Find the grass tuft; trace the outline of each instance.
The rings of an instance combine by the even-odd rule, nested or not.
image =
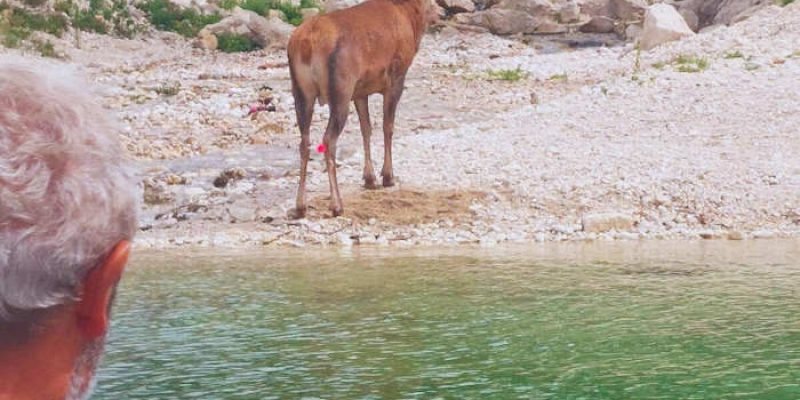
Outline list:
[[[696,73],[704,71],[710,66],[709,62],[707,58],[690,55],[680,55],[673,60],[673,64],[676,64],[677,66],[676,70],[680,72],[689,73]]]
[[[738,50],[734,51],[731,51],[724,54],[723,58],[728,59],[733,59],[744,58],[744,56],[742,52]]]
[[[158,94],[162,96],[175,96],[180,92],[181,86],[179,82],[171,84],[163,84],[155,88],[154,91]]]
[[[512,69],[488,70],[486,72],[489,80],[498,80],[512,82],[516,82],[525,79],[529,76],[528,72],[522,70],[520,66],[516,67],[518,68]]]

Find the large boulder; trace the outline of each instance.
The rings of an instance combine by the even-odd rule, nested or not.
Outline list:
[[[611,0],[609,3],[609,10],[611,15],[615,18],[627,24],[634,23],[641,23],[648,8],[648,3],[644,0]]]
[[[690,29],[696,32],[700,29],[700,22],[699,18],[695,12],[689,9],[685,8],[679,8],[678,10],[680,14],[686,22]]]
[[[580,10],[581,14],[587,16],[589,21],[580,28],[581,31],[587,33],[610,33],[614,31],[615,27],[615,19],[612,14],[610,8],[610,0],[585,0],[580,3]]]
[[[682,15],[693,14],[697,16],[697,29],[701,29],[708,26],[721,24],[728,25],[739,21],[749,16],[756,10],[774,3],[770,0],[684,0],[676,3]]]
[[[348,8],[359,4],[363,2],[363,0],[327,0],[324,4],[324,9],[326,13]]]
[[[763,0],[723,0],[720,5],[718,10],[713,20],[714,25],[722,24],[729,25],[738,22],[752,14],[754,10],[773,4],[775,4],[771,1]]]
[[[261,16],[254,12],[236,7],[230,16],[215,24],[209,25],[205,27],[199,32],[197,45],[204,48],[217,41],[209,39],[212,35],[217,36],[223,34],[239,35],[247,37],[260,47],[265,48],[285,48],[288,42],[288,39],[294,28],[293,26],[276,17],[268,19]]]
[[[589,22],[581,26],[581,31],[589,33],[607,33],[616,32],[623,35],[628,27],[634,25],[641,26],[648,6],[646,0],[587,0],[582,2],[580,6],[582,14],[588,17]]]
[[[578,3],[574,0],[568,0],[561,4],[557,8],[557,21],[561,23],[571,23],[578,22],[581,18],[581,9]]]
[[[471,25],[475,25],[487,28],[490,32],[500,35],[506,35],[520,33],[535,33],[541,22],[526,12],[506,9],[493,8],[488,10],[467,14],[459,14],[454,18],[455,22]]]
[[[600,16],[609,17],[610,15],[610,0],[584,0],[579,2],[580,12],[590,17]]]
[[[589,18],[582,13],[580,4],[575,0],[560,0],[553,2],[546,0],[502,0],[490,9],[469,14],[460,14],[455,16],[455,21],[459,23],[480,26],[486,28],[493,33],[502,35],[515,34],[546,33],[560,33],[565,32],[589,22]]]
[[[303,8],[300,10],[303,20],[304,21],[320,14],[320,10],[317,8]]]
[[[437,4],[451,14],[455,14],[467,12],[471,12],[475,11],[475,4],[470,0],[436,0]]]
[[[501,9],[518,11],[523,12],[533,17],[538,17],[554,15],[558,12],[556,5],[547,0],[502,0],[494,7]]]
[[[580,31],[586,33],[611,33],[615,31],[616,23],[615,19],[608,16],[592,16],[589,22],[580,27]]]
[[[667,42],[675,41],[687,36],[691,36],[695,34],[690,28],[680,14],[673,6],[666,4],[656,4],[649,7],[645,15],[643,28],[640,41],[640,45],[643,50],[648,50]]]

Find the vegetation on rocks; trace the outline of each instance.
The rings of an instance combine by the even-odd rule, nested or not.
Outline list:
[[[290,3],[277,0],[223,0],[221,6],[226,9],[232,9],[237,6],[243,9],[252,11],[260,15],[267,15],[270,10],[279,10],[286,16],[287,22],[295,26],[301,25],[303,18],[301,10],[305,8],[320,8],[318,4],[313,0],[301,0],[300,5],[296,6]]]
[[[0,4],[0,42],[4,46],[10,48],[31,47],[43,56],[54,57],[55,51],[52,43],[46,40],[31,37],[34,32],[44,32],[59,37],[63,35],[68,26],[68,20],[62,15],[51,13],[35,13],[23,8],[11,6],[4,2]]]
[[[122,37],[131,38],[137,33],[141,31],[143,27],[136,24],[129,11],[127,1],[123,0],[113,0],[109,1],[101,0],[90,0],[88,9],[82,9],[77,3],[72,0],[64,0],[56,3],[55,7],[56,11],[60,12],[69,17],[71,26],[80,30],[104,34],[111,34]]]
[[[175,32],[186,37],[194,37],[201,29],[207,25],[218,22],[223,18],[218,14],[203,15],[192,9],[182,9],[167,0],[149,0],[139,5],[139,8],[146,12],[150,22],[156,29]]]
[[[7,2],[0,2],[0,43],[4,46],[10,48],[29,48],[46,57],[59,57],[52,42],[46,38],[33,36],[35,32],[40,32],[61,38],[69,28],[80,30],[131,38],[143,28],[135,23],[129,12],[127,3],[123,0],[113,0],[109,2],[102,0],[90,0],[88,8],[82,9],[72,0],[57,1],[50,10],[42,7],[46,1],[38,0],[26,0],[23,7],[11,5]]]
[[[218,43],[218,50],[228,53],[243,52],[247,52],[255,50],[259,48],[259,46],[246,36],[226,33],[217,35]]]
[[[13,7],[6,3],[0,3],[0,35],[4,36],[4,41],[8,47],[17,47],[12,45],[8,45],[8,42],[27,39],[33,31],[38,31],[45,32],[60,37],[66,30],[68,26],[68,22],[66,18],[61,15],[50,13],[35,13],[25,9],[17,7]]]

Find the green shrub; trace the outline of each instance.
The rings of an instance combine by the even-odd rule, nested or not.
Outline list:
[[[42,56],[52,58],[59,58],[55,50],[53,43],[48,40],[43,41],[39,40],[34,40],[33,43],[35,48]]]
[[[32,31],[39,31],[48,33],[59,37],[63,35],[67,28],[68,22],[64,16],[56,14],[42,13],[34,13],[21,8],[12,8],[12,13],[8,22],[11,27],[16,27]]]
[[[259,48],[251,39],[245,36],[224,33],[217,36],[218,42],[218,49],[226,53],[247,52],[255,50]]]
[[[795,1],[793,0],[778,0],[779,4],[781,4],[783,6],[788,6],[788,5],[793,3]]]
[[[260,15],[266,15],[268,10],[275,8],[271,7],[273,3],[269,0],[245,0],[240,3],[240,7],[243,9],[252,11]]]
[[[35,8],[39,7],[43,5],[48,1],[46,0],[23,0],[23,2],[26,6],[30,7]]]
[[[194,37],[201,29],[207,25],[219,22],[221,18],[220,14],[202,15],[191,9],[187,9],[183,10],[166,0],[150,0],[140,5],[140,8],[148,14],[148,19],[157,29],[176,32],[186,37]]]
[[[73,15],[73,23],[76,28],[85,31],[94,32],[104,34],[108,33],[107,30],[107,26],[103,19],[95,14],[76,9]]]
[[[219,4],[221,8],[225,9],[226,10],[231,10],[235,7],[239,5],[239,4],[238,0],[221,0]]]
[[[279,0],[243,0],[239,6],[243,9],[249,10],[261,15],[266,15],[269,10],[281,10],[290,24],[297,26],[301,24],[303,20],[301,9],[306,8],[315,8],[319,9],[321,7],[313,0],[301,0],[301,1],[299,6],[295,6],[288,2],[283,2]],[[227,1],[236,1],[234,0],[224,0]]]
[[[72,26],[76,29],[104,34],[114,34],[122,37],[131,38],[140,31],[142,27],[137,26],[130,14],[126,0],[113,0],[109,3],[103,0],[90,0],[88,9],[84,10],[79,7],[73,0],[62,0],[55,4],[56,11],[67,14],[71,20]]]
[[[0,42],[4,46],[10,48],[17,48],[22,46],[30,37],[32,33],[36,31],[45,32],[59,37],[63,35],[68,25],[68,21],[63,15],[51,13],[39,12],[34,12],[21,8],[13,7],[6,3],[0,3],[0,11],[4,12],[4,16],[0,16]],[[7,14],[10,9],[10,14]]]
[[[2,36],[2,43],[4,47],[11,48],[16,48],[20,47],[23,42],[30,36],[31,32],[28,30],[22,29],[18,27],[14,27],[0,26],[0,36]]]

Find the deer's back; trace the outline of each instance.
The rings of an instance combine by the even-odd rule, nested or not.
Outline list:
[[[331,64],[335,64],[336,69],[339,73],[354,76],[358,82],[355,95],[363,95],[381,91],[387,80],[400,73],[404,74],[412,62],[416,52],[418,40],[415,36],[411,18],[403,9],[390,0],[369,0],[357,6],[315,17],[301,25],[293,34],[289,43],[289,60],[293,70],[306,68],[313,77],[321,92],[325,93]]]

